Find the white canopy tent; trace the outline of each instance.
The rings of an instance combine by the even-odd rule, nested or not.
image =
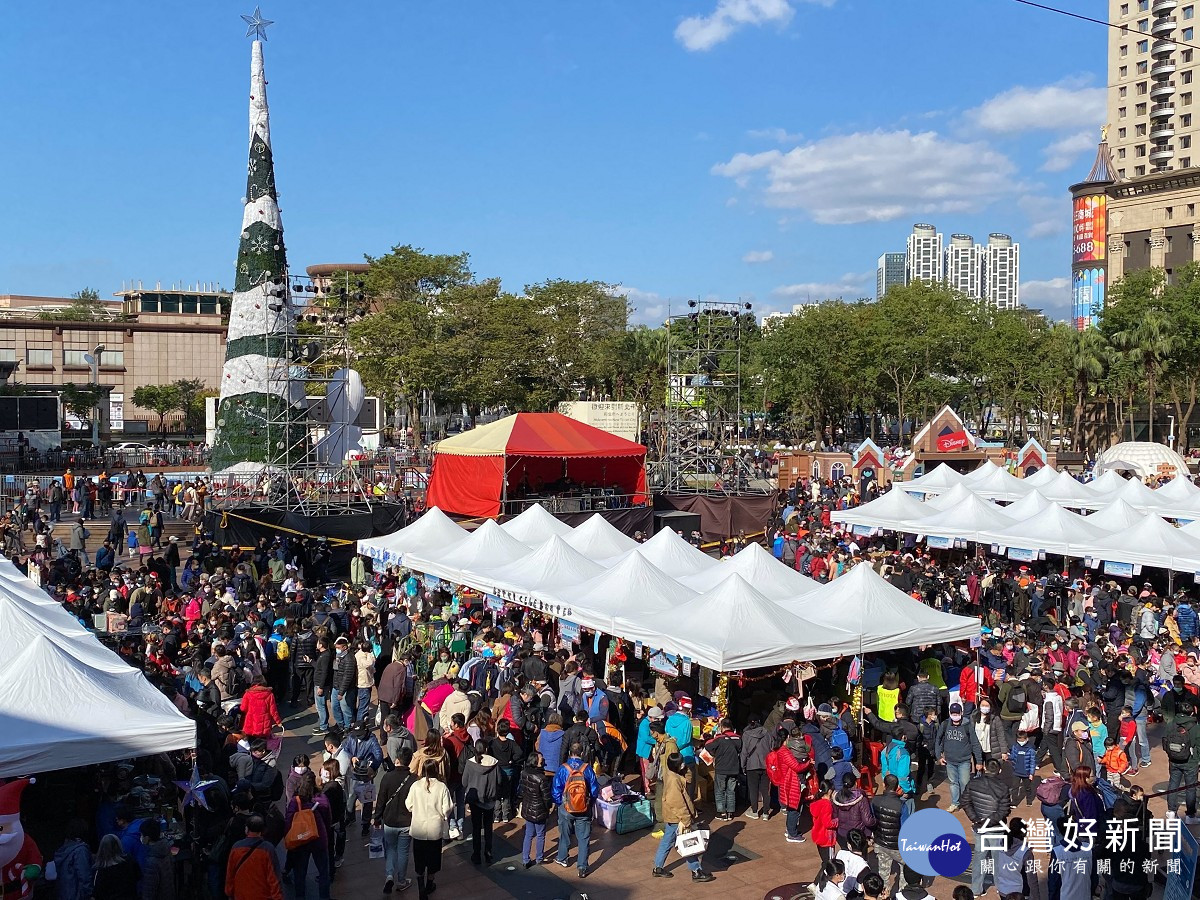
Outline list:
[[[1055,504],[1049,500],[1038,490],[1034,489],[1022,498],[1003,508],[1004,513],[1015,521],[1019,521],[1030,517]]]
[[[1006,528],[981,535],[985,540],[1006,548],[1040,551],[1067,556],[1082,557],[1084,548],[1109,538],[1109,532],[1092,523],[1090,519],[1082,517],[1060,506],[1053,504],[1047,508]]]
[[[153,754],[195,746],[195,723],[184,715],[136,669],[129,666],[82,626],[59,604],[43,594],[5,559],[0,562],[0,675],[0,777],[10,777]]]
[[[820,659],[862,653],[878,652],[934,643],[962,641],[980,636],[981,619],[940,612],[912,598],[883,579],[869,565],[859,564],[847,573],[797,601],[779,603],[783,608],[803,619],[808,625],[803,646],[799,648],[795,658]]]
[[[704,553],[686,541],[672,528],[663,528],[649,540],[629,552],[638,553],[667,575],[676,578],[707,572],[721,565],[720,561]],[[618,560],[612,559],[610,565]]]
[[[1127,480],[1115,470],[1109,470],[1086,482],[1087,487],[1098,496],[1111,497]]]
[[[703,594],[669,609],[615,619],[612,631],[619,637],[690,658],[693,662],[719,672],[726,672],[749,668],[785,665],[798,659],[823,658],[828,656],[823,647],[812,642],[813,630],[809,623],[787,611],[758,591],[739,575],[734,574]],[[839,637],[851,638],[850,632],[838,629]]]
[[[1118,533],[1135,525],[1146,517],[1145,513],[1135,509],[1123,500],[1119,499],[1085,517],[1085,521],[1110,533]]]
[[[1078,481],[1065,472],[1059,472],[1054,482],[1037,488],[1046,498],[1069,508],[1095,509],[1108,504],[1113,498],[1103,498],[1089,486]]]
[[[572,527],[551,514],[539,503],[534,503],[519,514],[500,526],[506,533],[524,543],[535,546],[554,536],[564,537],[572,533]]]
[[[432,551],[405,554],[404,564],[420,572],[458,583],[469,583],[466,573],[507,564],[530,554],[533,548],[507,534],[494,520],[489,519],[462,541]]]
[[[1200,571],[1200,540],[1183,531],[1172,526],[1156,515],[1147,515],[1130,527],[1115,533],[1085,549],[1083,556],[1110,562],[1138,564],[1191,572]]]
[[[911,481],[899,483],[898,487],[902,490],[909,493],[930,494],[939,494],[944,493],[954,486],[961,483],[965,477],[945,463],[941,463],[931,471]]]
[[[1164,502],[1175,505],[1184,504],[1200,499],[1200,489],[1187,476],[1183,475],[1175,477],[1152,492],[1160,503]]]
[[[1058,471],[1050,466],[1044,466],[1033,474],[1022,479],[1023,483],[1028,486],[1039,489],[1056,481],[1058,476]]]
[[[892,489],[863,505],[843,510],[834,510],[831,514],[831,521],[848,525],[891,530],[901,530],[906,525],[937,512],[931,505],[937,501],[932,501],[928,504],[921,502],[905,491]]]
[[[695,575],[680,578],[680,583],[702,592],[737,574],[770,599],[779,601],[793,599],[808,595],[820,589],[821,585],[814,580],[803,575],[776,559],[758,543],[751,543],[732,556],[721,562],[714,568]]]
[[[601,514],[595,513],[581,525],[575,527],[565,539],[569,544],[589,559],[599,561],[613,558],[641,546],[637,542],[614,527]]]
[[[1111,500],[1119,499],[1123,500],[1136,509],[1151,510],[1162,503],[1160,498],[1156,496],[1156,492],[1138,479],[1128,479],[1115,491],[1107,495]]]
[[[430,508],[413,523],[391,534],[372,538],[360,539],[357,543],[358,552],[386,565],[404,563],[406,555],[425,556],[441,553],[461,543],[469,536],[469,532],[458,525],[435,506]]]
[[[0,777],[10,777],[150,755],[195,746],[195,722],[187,718],[136,669],[123,664],[121,669],[92,666],[72,652],[72,648],[44,633],[23,644],[10,643],[6,636],[0,640],[5,665],[0,670]]]
[[[1013,520],[998,506],[974,495],[969,495],[964,501],[933,515],[916,520],[903,529],[908,532],[945,538],[962,538],[974,541],[984,540],[980,534],[993,532],[1009,526]]]
[[[570,588],[598,575],[605,571],[603,566],[586,558],[559,536],[552,536],[527,555],[503,565],[480,567],[464,573],[467,582],[487,592],[507,596],[517,595],[528,598]]]
[[[963,484],[979,497],[1009,502],[1018,500],[1030,493],[1033,488],[1011,474],[1004,468],[988,461],[965,478]]]
[[[634,616],[642,613],[673,608],[697,596],[696,592],[660,570],[639,553],[633,552],[623,557],[609,569],[590,580],[549,598],[567,609],[562,616],[568,620],[593,629],[612,633],[614,619],[619,616]]]
[[[934,511],[943,511],[954,507],[966,502],[971,498],[975,496],[967,486],[958,483],[942,494],[927,498],[923,503],[923,508],[927,510],[927,515],[932,515]]]

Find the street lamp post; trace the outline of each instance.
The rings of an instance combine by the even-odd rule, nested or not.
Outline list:
[[[91,382],[92,389],[97,391],[97,401],[92,410],[92,442],[94,447],[99,448],[100,444],[99,435],[100,401],[99,392],[99,371],[102,355],[106,348],[104,344],[97,344],[92,353],[85,355],[85,359],[88,363],[90,368]]]
[[[1168,446],[1172,449],[1174,449],[1175,443],[1175,415],[1168,415],[1169,423]]]

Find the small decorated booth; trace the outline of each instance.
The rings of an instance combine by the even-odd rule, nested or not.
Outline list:
[[[474,517],[495,517],[532,501],[545,500],[558,512],[579,512],[592,508],[645,505],[647,500],[644,446],[557,413],[518,413],[436,443],[434,447],[433,467],[426,502],[447,512]]]

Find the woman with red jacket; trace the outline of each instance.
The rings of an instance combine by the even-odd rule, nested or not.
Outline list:
[[[790,843],[804,843],[804,838],[799,830],[800,811],[805,800],[816,794],[817,779],[814,767],[811,762],[808,746],[797,732],[785,739],[782,745],[769,753],[766,760],[768,776],[777,787],[780,805],[786,810],[786,840]]]
[[[259,675],[254,677],[254,682],[242,697],[240,707],[244,717],[243,732],[248,737],[260,737],[265,739],[270,737],[275,727],[282,724],[273,692],[266,684],[263,676]]]
[[[837,819],[834,813],[834,807],[829,797],[830,789],[827,782],[818,783],[816,794],[809,807],[812,823],[811,833],[821,859],[823,863],[830,862],[834,857],[837,844]]]

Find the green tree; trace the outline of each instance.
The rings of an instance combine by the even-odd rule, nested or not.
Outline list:
[[[205,385],[202,379],[181,379],[174,382],[176,404],[174,408],[183,414],[185,432],[194,433],[202,427],[204,407],[203,395],[205,391]]]
[[[179,408],[179,389],[175,383],[165,385],[147,385],[136,388],[132,395],[133,402],[141,408],[153,411],[159,415],[159,432],[161,436],[165,436],[165,415]]]
[[[105,393],[97,386],[80,386],[73,383],[63,384],[60,394],[60,399],[63,406],[68,412],[80,419],[90,423]]]
[[[581,391],[594,399],[613,394],[622,344],[627,329],[629,306],[627,298],[610,285],[595,281],[552,280],[525,286],[525,293],[537,318],[536,328],[545,341],[547,389],[563,400]]]
[[[1073,333],[1066,346],[1068,371],[1071,375],[1074,405],[1071,448],[1077,450],[1082,446],[1085,405],[1101,385],[1109,364],[1110,350],[1108,343],[1100,332],[1094,329],[1078,331],[1065,325]]]
[[[101,300],[99,292],[91,288],[85,288],[71,295],[73,302],[65,309],[40,312],[38,317],[45,320],[62,321],[95,321],[109,319],[116,304],[107,303]]]

